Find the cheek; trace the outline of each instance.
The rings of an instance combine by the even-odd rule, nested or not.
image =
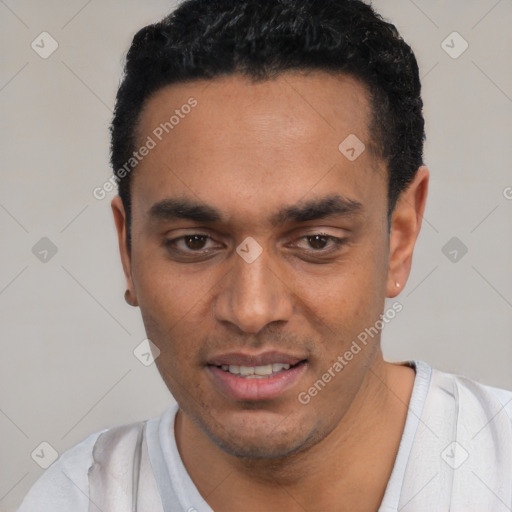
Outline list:
[[[307,303],[308,308],[336,333],[357,334],[357,330],[366,327],[367,322],[374,322],[382,310],[386,285],[386,267],[382,244],[363,244],[354,249],[351,255],[337,265],[330,266],[327,272],[313,276],[301,276],[297,281],[297,295]]]
[[[151,311],[153,316],[167,325],[175,323],[178,319],[185,318],[189,314],[193,314],[194,310],[201,307],[208,295],[208,291],[212,288],[214,278],[208,273],[203,273],[199,280],[189,266],[176,264],[167,259],[160,248],[153,251],[145,251],[133,257],[133,271],[135,290],[140,304],[146,309]]]
[[[161,359],[174,368],[174,361],[179,360],[183,369],[192,362],[199,349],[200,341],[205,339],[211,327],[211,301],[218,288],[217,284],[222,281],[222,275],[215,268],[198,270],[189,265],[181,265],[171,262],[156,251],[151,255],[149,250],[134,256],[132,264],[134,285],[142,316],[148,337],[157,345],[161,352]]]

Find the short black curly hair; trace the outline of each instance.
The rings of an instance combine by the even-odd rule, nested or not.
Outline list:
[[[406,188],[421,165],[425,138],[418,66],[411,48],[403,41],[394,25],[383,20],[370,6],[359,0],[185,0],[169,15],[159,22],[142,28],[134,37],[127,55],[123,78],[117,94],[114,114],[111,126],[111,162],[118,184],[118,190],[127,214],[128,244],[130,248],[131,205],[130,200],[130,172],[126,172],[126,166],[136,150],[136,127],[145,101],[159,89],[167,85],[201,79],[208,79],[241,73],[255,81],[271,79],[286,71],[325,71],[330,73],[349,74],[360,80],[369,92],[372,109],[370,128],[372,146],[388,166],[388,217],[392,213],[400,192]]]

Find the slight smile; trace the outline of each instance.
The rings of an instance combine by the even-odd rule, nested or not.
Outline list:
[[[239,353],[229,353],[213,357],[208,362],[206,366],[212,378],[214,386],[224,395],[237,401],[261,401],[270,400],[278,397],[295,384],[307,369],[307,359],[273,351],[255,355]]]

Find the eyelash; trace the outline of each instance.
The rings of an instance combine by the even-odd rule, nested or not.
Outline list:
[[[305,240],[317,237],[322,237],[333,243],[330,249],[304,249],[310,255],[328,255],[339,250],[340,247],[346,243],[346,239],[336,237],[325,233],[319,232],[299,237],[299,240]],[[187,238],[200,237],[209,240],[213,240],[213,238],[206,234],[202,233],[192,233],[192,234],[179,237],[172,239],[165,240],[165,246],[170,249],[176,250],[189,255],[204,255],[212,251],[212,249],[200,250],[192,250],[190,249],[184,250],[176,248],[176,243]]]

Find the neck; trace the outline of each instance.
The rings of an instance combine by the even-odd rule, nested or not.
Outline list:
[[[233,510],[240,507],[247,511],[280,510],[294,511],[337,510],[377,510],[389,479],[403,430],[414,379],[414,371],[406,367],[385,363],[380,352],[366,373],[364,381],[350,407],[342,419],[328,435],[310,448],[281,459],[240,459],[224,452],[180,410],[177,416],[175,429],[178,448],[186,469],[202,495],[216,511]]]

